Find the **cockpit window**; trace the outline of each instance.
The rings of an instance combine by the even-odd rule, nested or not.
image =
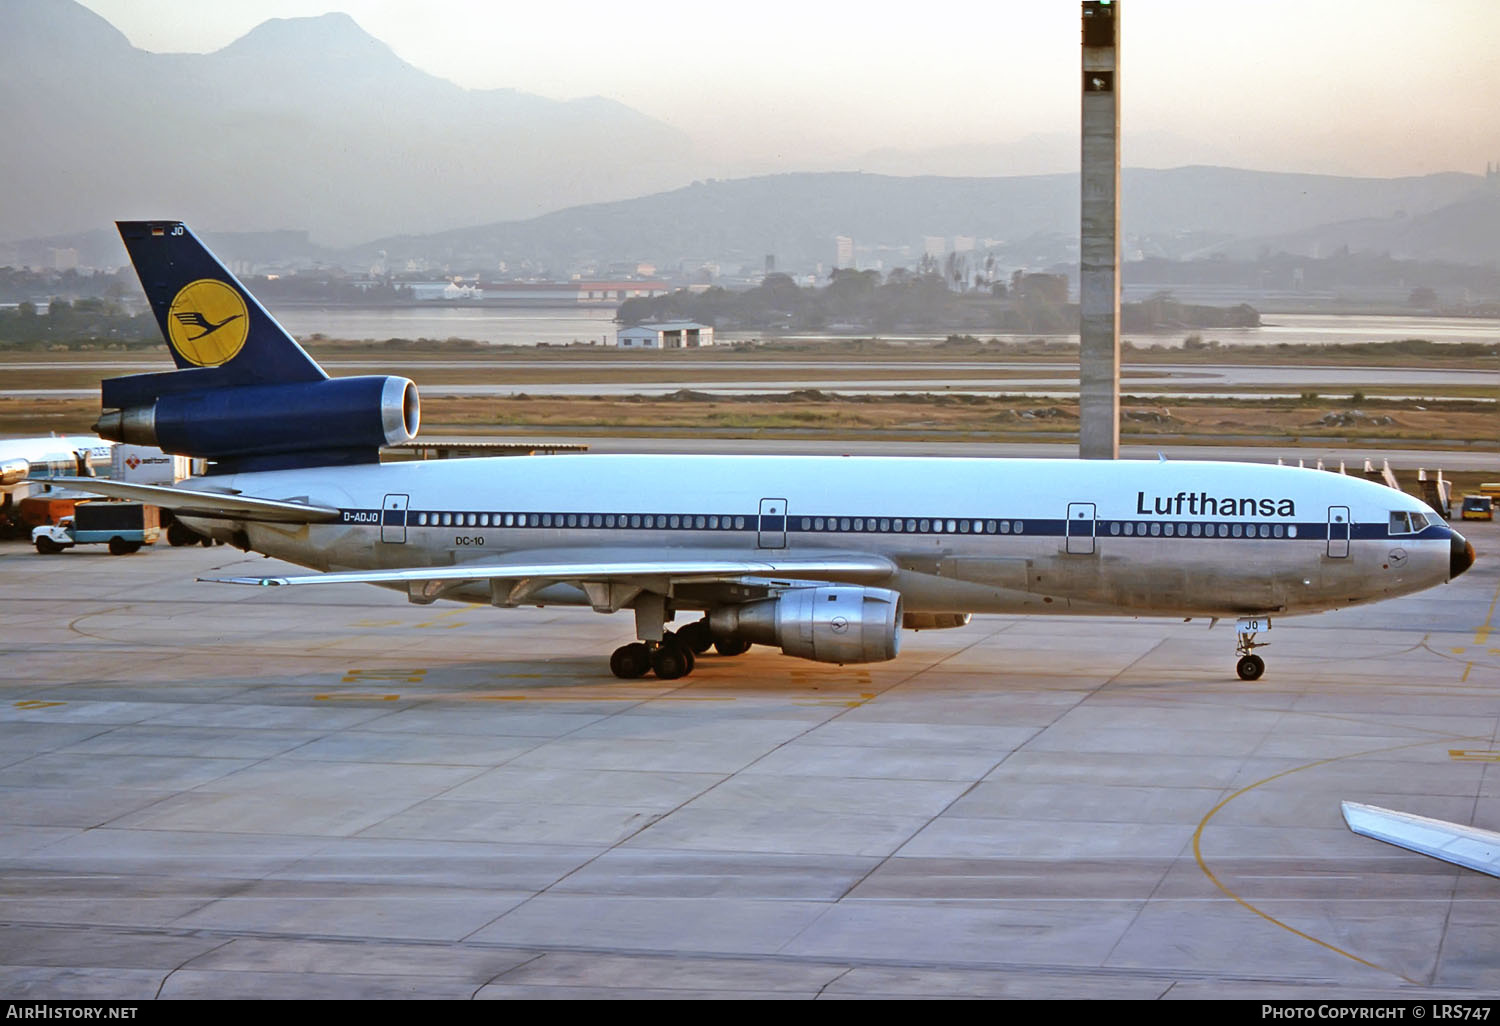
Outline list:
[[[1426,526],[1426,517],[1420,513],[1413,514],[1406,511],[1391,511],[1389,522],[1389,531],[1391,535],[1413,533],[1422,529]]]

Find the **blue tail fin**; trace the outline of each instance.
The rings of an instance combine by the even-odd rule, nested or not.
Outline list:
[[[101,414],[95,429],[107,439],[162,447],[167,452],[207,459],[223,472],[377,462],[381,446],[410,443],[421,424],[416,386],[408,379],[388,376],[330,378],[182,222],[170,221],[118,222],[119,230],[178,370],[105,379],[101,384]]]
[[[217,385],[288,383],[325,379],[322,369],[199,240],[185,224],[173,221],[117,222],[117,226],[161,330],[179,369],[220,368],[212,377]]]

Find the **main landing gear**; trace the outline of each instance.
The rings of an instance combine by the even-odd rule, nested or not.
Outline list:
[[[708,621],[704,619],[690,624],[675,632],[665,632],[660,642],[640,641],[622,646],[611,655],[610,668],[616,677],[623,679],[638,679],[653,671],[660,680],[678,679],[692,672],[696,663],[696,657],[714,647],[722,656],[740,655],[750,648],[750,642],[734,639],[715,639],[709,629]]]
[[[1245,681],[1254,681],[1259,679],[1265,671],[1265,662],[1261,657],[1252,653],[1256,647],[1263,647],[1270,642],[1255,642],[1257,631],[1271,629],[1271,621],[1267,618],[1240,618],[1236,625],[1237,637],[1236,654],[1240,656],[1236,666],[1236,671],[1239,678]]]

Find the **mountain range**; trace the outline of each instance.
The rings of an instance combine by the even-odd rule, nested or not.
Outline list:
[[[80,231],[123,218],[173,216],[225,230],[307,229],[323,244],[350,244],[380,232],[420,232],[533,215],[600,198],[624,198],[681,184],[693,144],[678,130],[606,98],[556,101],[514,90],[467,90],[408,65],[344,14],[267,21],[217,53],[159,54],[138,49],[103,18],[71,0],[6,0],[0,7],[0,180],[0,240]]]
[[[1002,241],[1012,262],[1042,266],[1077,242],[1077,174],[946,177],[827,171],[703,179],[694,141],[662,122],[607,99],[556,101],[513,90],[467,90],[408,65],[344,14],[268,21],[214,54],[158,54],[137,49],[107,21],[72,0],[5,0],[0,5],[0,129],[10,144],[0,149],[0,239],[23,240],[0,248],[0,261],[34,262],[51,248],[74,248],[85,266],[115,266],[124,260],[110,223],[135,216],[187,219],[229,257],[246,263],[323,261],[354,267],[414,260],[426,266],[491,267],[500,260],[554,271],[648,260],[662,267],[711,262],[759,266],[767,254],[789,269],[833,262],[833,237],[851,237],[865,262],[910,263],[928,238]],[[1408,258],[1500,265],[1500,177],[1458,173],[1379,179],[1192,166],[1166,170],[1126,168],[1121,181],[1126,254],[1180,258],[1282,251],[1322,256],[1344,247]],[[975,145],[944,163],[955,168],[1005,164],[1004,150]],[[908,165],[893,151],[870,163],[894,169]],[[1047,151],[1064,145],[1050,136],[1028,143]]]

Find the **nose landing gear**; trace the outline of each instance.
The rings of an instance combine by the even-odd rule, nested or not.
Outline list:
[[[1239,678],[1245,681],[1254,681],[1259,679],[1265,671],[1265,661],[1253,653],[1254,648],[1267,646],[1270,642],[1257,642],[1255,638],[1258,631],[1272,629],[1269,618],[1240,618],[1236,624],[1237,637],[1236,654],[1240,656],[1236,666],[1236,671]]]

